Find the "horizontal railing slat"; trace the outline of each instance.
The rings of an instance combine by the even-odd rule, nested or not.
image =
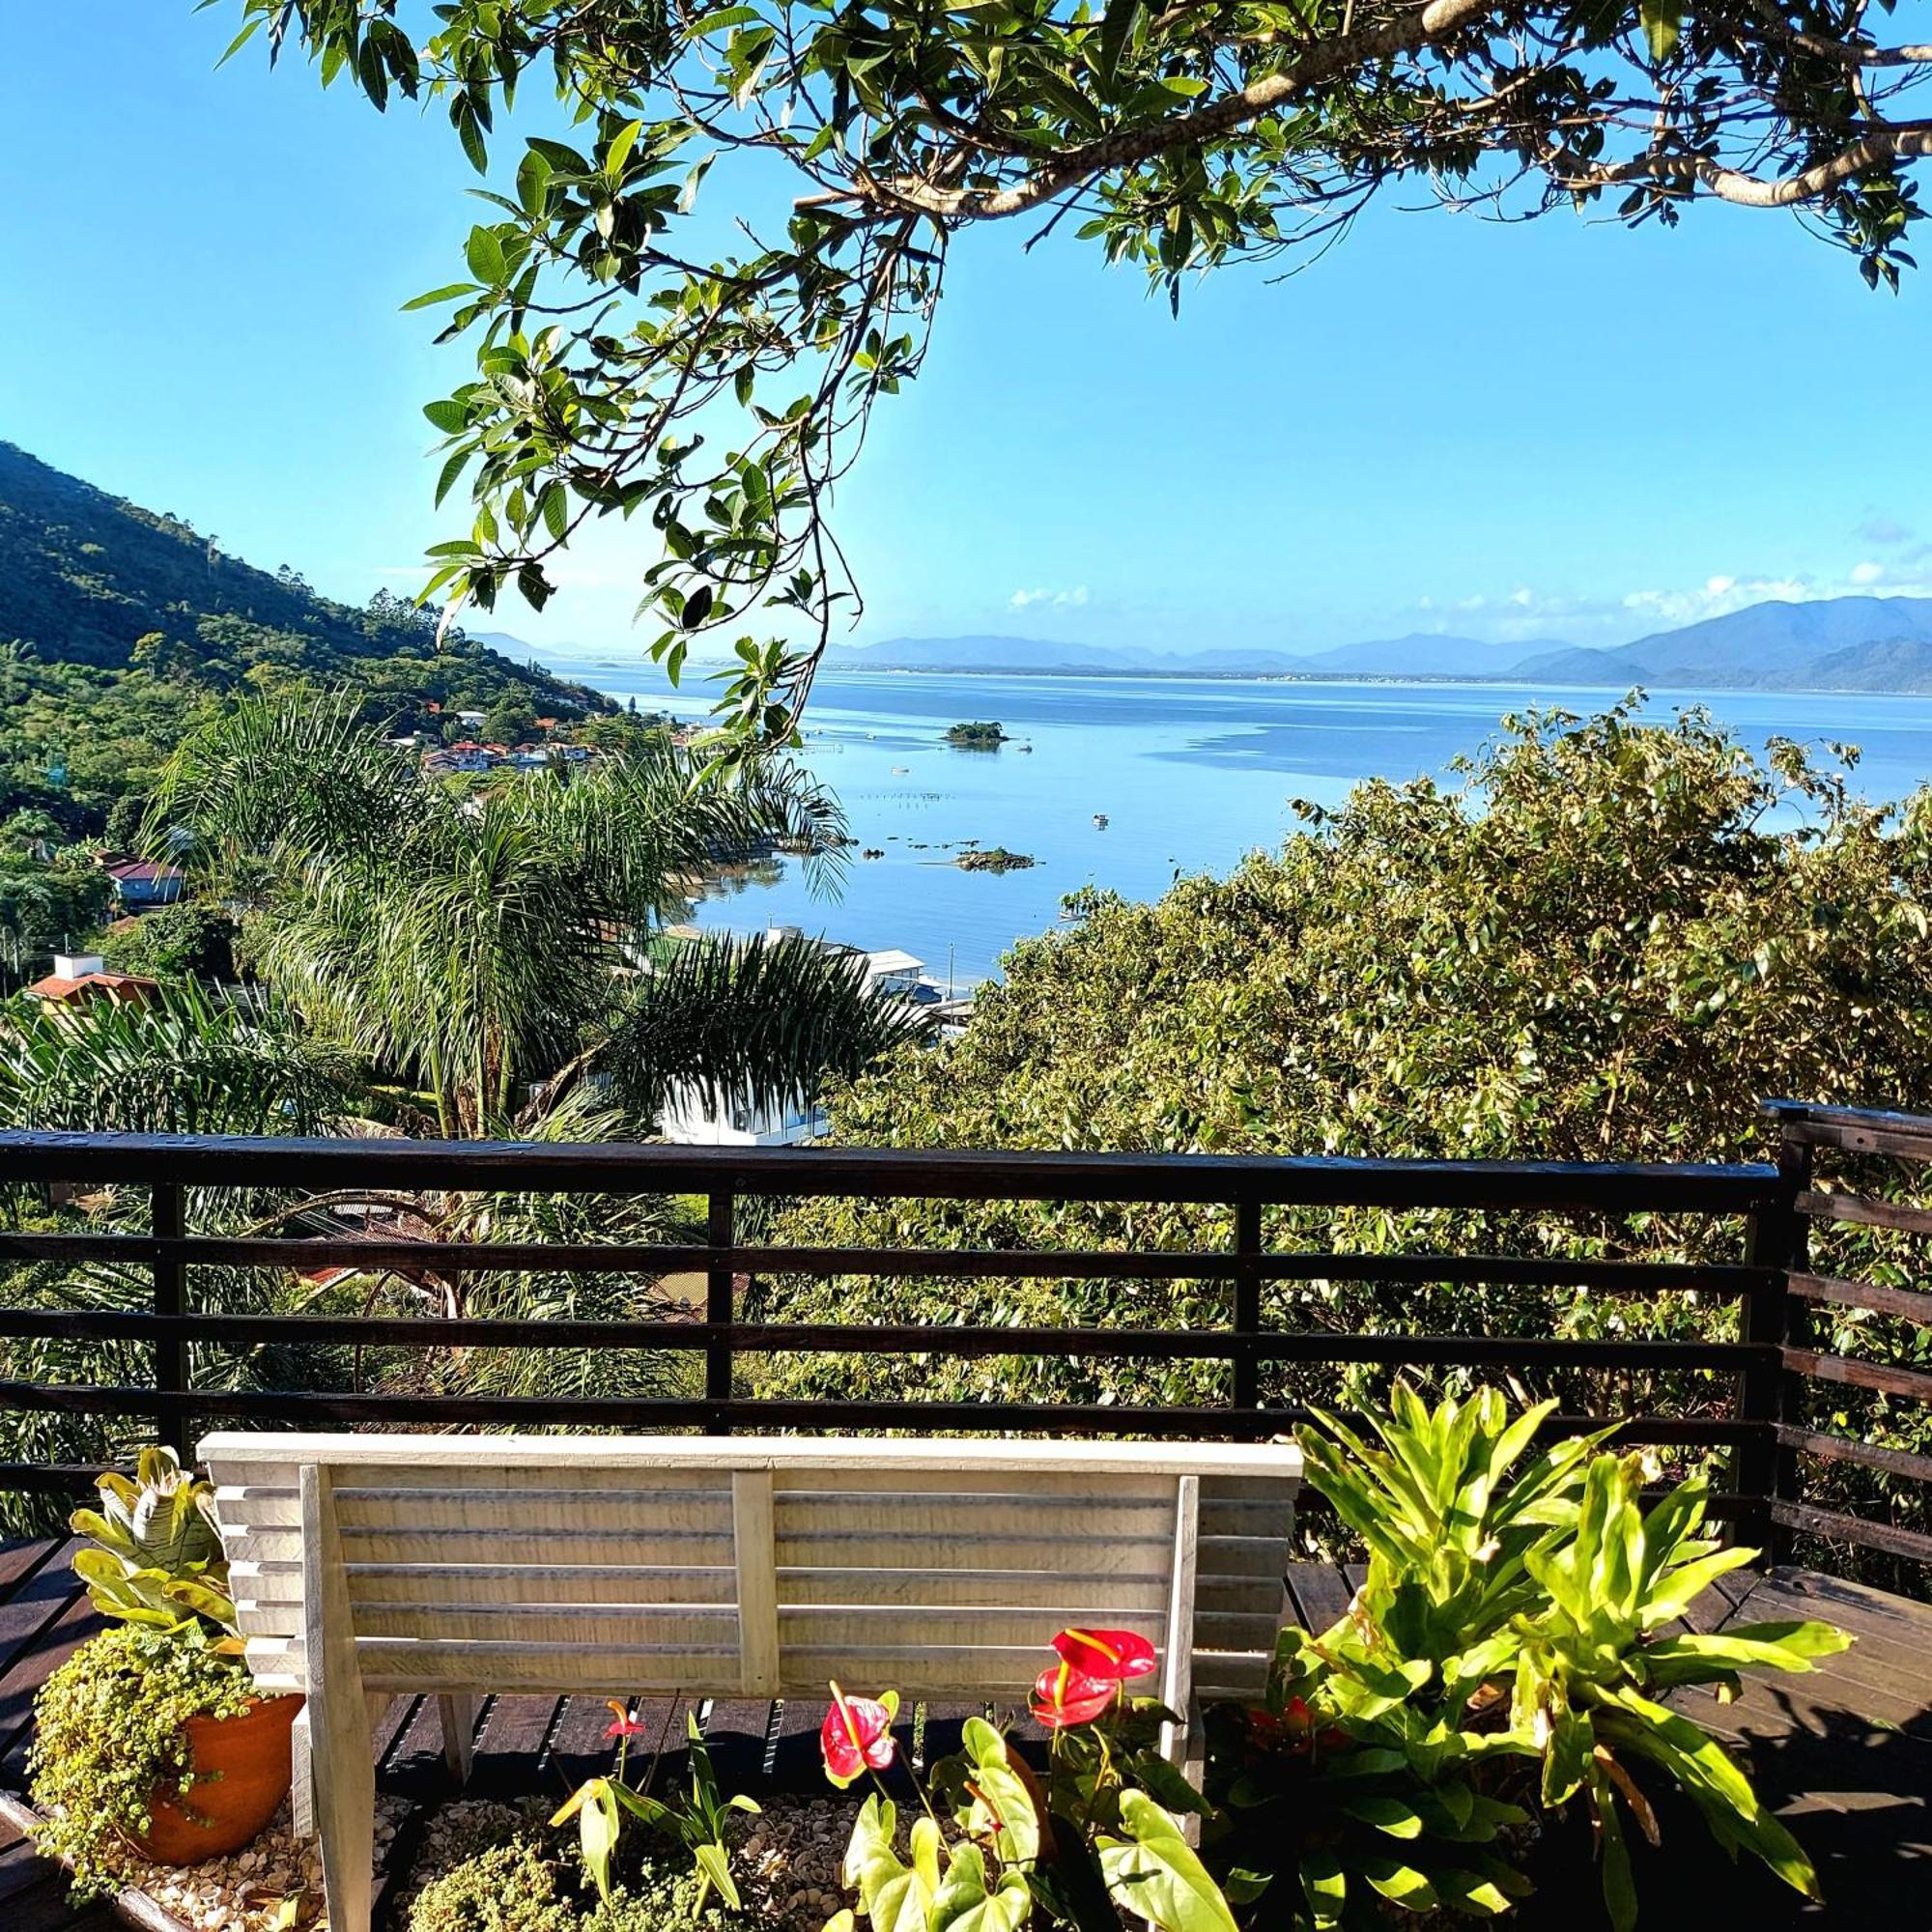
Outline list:
[[[1140,1329],[835,1323],[806,1324],[715,1323],[694,1321],[545,1321],[364,1317],[157,1316],[141,1311],[0,1310],[0,1336],[50,1336],[138,1341],[177,1338],[218,1346],[310,1345],[697,1350],[726,1341],[740,1353],[899,1353],[957,1357],[1049,1353],[1126,1358],[1459,1363],[1502,1363],[1723,1371],[1777,1359],[1776,1345],[1426,1334]]]
[[[847,1434],[869,1429],[993,1435],[1058,1432],[1129,1436],[1267,1437],[1311,1420],[1312,1410],[1292,1405],[1245,1411],[1227,1407],[1112,1406],[1098,1404],[935,1402],[913,1400],[440,1397],[432,1404],[408,1396],[196,1389],[187,1400],[196,1412],[274,1421],[388,1422],[420,1425],[430,1414],[448,1425],[543,1426],[552,1424],[627,1430],[714,1430],[718,1425]],[[53,1385],[0,1381],[0,1406],[103,1414],[141,1413],[153,1406],[153,1389],[116,1385]],[[1634,1443],[1712,1444],[1756,1439],[1771,1428],[1767,1422],[1722,1417],[1640,1414],[1615,1420],[1623,1439]],[[1555,1415],[1545,1426],[1550,1434],[1573,1434],[1606,1426],[1602,1416]]]
[[[734,1245],[525,1244],[384,1239],[330,1236],[279,1239],[193,1236],[168,1240],[134,1235],[0,1234],[0,1258],[92,1264],[271,1266],[301,1270],[324,1266],[410,1271],[697,1273],[723,1266],[737,1273],[1023,1279],[1214,1279],[1234,1276],[1237,1258],[1225,1251],[1145,1252]],[[1693,1292],[1734,1298],[1772,1284],[1774,1271],[1745,1265],[1577,1260],[1473,1254],[1374,1255],[1325,1250],[1273,1253],[1238,1264],[1265,1279],[1281,1282],[1345,1280],[1423,1286],[1434,1283],[1598,1288],[1621,1293]]]
[[[1799,1212],[1814,1218],[1843,1224],[1864,1225],[1910,1233],[1932,1234],[1932,1208],[1866,1198],[1851,1193],[1809,1190],[1798,1194],[1796,1205]]]
[[[1784,1351],[1785,1367],[1795,1373],[1821,1380],[1919,1401],[1932,1402],[1932,1373],[1868,1362],[1855,1358],[1788,1347]]]
[[[1910,1480],[1932,1483],[1932,1457],[1843,1436],[1784,1425],[1777,1430],[1777,1439],[1781,1445],[1826,1461],[1849,1463]]]
[[[1793,1273],[1788,1279],[1789,1292],[1802,1299],[1895,1316],[1932,1327],[1932,1293],[1806,1273]]]
[[[1570,1208],[1614,1211],[1747,1212],[1777,1190],[1777,1170],[1763,1164],[1503,1161],[1034,1151],[1014,1152],[804,1148],[726,1149],[650,1145],[46,1134],[0,1132],[0,1182],[87,1179],[98,1183],[325,1190],[358,1185],[464,1191],[639,1191],[954,1199],[1358,1206],[1405,1208]]]
[[[1850,1151],[1890,1154],[1905,1158],[1932,1160],[1932,1118],[1887,1110],[1847,1108],[1774,1099],[1763,1104],[1763,1111],[1777,1122],[1784,1136],[1799,1143],[1834,1148]]]
[[[1775,1501],[1770,1511],[1774,1520],[1787,1527],[1932,1564],[1932,1535],[1826,1510],[1798,1502]]]

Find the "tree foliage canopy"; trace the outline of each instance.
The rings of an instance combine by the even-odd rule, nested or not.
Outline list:
[[[722,706],[740,740],[787,735],[834,620],[856,595],[824,515],[830,491],[856,455],[872,404],[918,373],[953,237],[978,225],[1018,219],[1039,234],[1065,221],[1113,260],[1138,265],[1177,301],[1190,272],[1323,242],[1390,185],[1420,184],[1448,203],[1515,216],[1565,206],[1672,224],[1698,198],[1800,213],[1854,254],[1868,281],[1895,283],[1918,203],[1907,168],[1932,152],[1932,122],[1910,111],[1932,49],[1881,31],[1892,9],[1852,0],[241,0],[242,43],[263,29],[275,55],[295,45],[382,107],[395,96],[434,96],[479,173],[498,120],[533,69],[554,84],[561,138],[533,134],[468,242],[464,272],[417,304],[449,309],[446,335],[478,337],[477,377],[427,411],[447,439],[439,500],[468,473],[476,510],[471,533],[437,547],[435,587],[487,607],[512,582],[539,606],[551,591],[545,564],[589,518],[646,513],[660,554],[644,569],[645,606],[661,622],[652,649],[675,671],[696,633],[779,619],[804,645],[741,637],[740,670]],[[700,186],[719,156],[731,160],[742,247],[710,247]],[[742,189],[769,193],[774,173],[798,192],[760,224]]]

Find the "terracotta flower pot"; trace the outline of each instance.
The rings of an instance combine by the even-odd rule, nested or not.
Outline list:
[[[292,1775],[291,1726],[304,1699],[289,1694],[256,1702],[241,1715],[223,1719],[197,1716],[185,1723],[196,1777],[184,1800],[156,1795],[152,1803],[150,1831],[134,1840],[137,1851],[155,1863],[187,1865],[241,1849],[264,1829],[290,1789]]]

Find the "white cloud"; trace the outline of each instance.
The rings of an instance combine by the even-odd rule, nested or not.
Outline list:
[[[1090,592],[1085,584],[1066,589],[1037,588],[1014,590],[1009,601],[1010,609],[1017,611],[1037,607],[1061,609],[1084,607],[1089,602]]]
[[[1886,574],[1885,565],[1874,560],[1863,560],[1854,566],[1850,574],[1850,581],[1854,585],[1867,586],[1878,582]]]
[[[1664,625],[1677,626],[1740,610],[1766,601],[1802,601],[1833,593],[1803,578],[1770,579],[1714,575],[1698,587],[1684,589],[1647,589],[1630,593],[1622,600],[1625,610],[1636,616]]]

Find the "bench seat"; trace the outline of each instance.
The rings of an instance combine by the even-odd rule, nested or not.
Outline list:
[[[1132,1629],[1156,1645],[1160,1675],[1145,1687],[1182,1713],[1197,1699],[1259,1694],[1281,1618],[1300,1460],[1293,1445],[837,1438],[373,1435],[221,1432],[203,1439],[250,1668],[265,1690],[305,1690],[316,1821],[334,1932],[366,1932],[373,1800],[368,1703],[400,1692],[445,1696],[445,1735],[467,1746],[469,1699],[492,1692],[822,1697],[832,1677],[861,1695],[895,1687],[904,1699],[975,1699],[1020,1709],[1056,1633],[1069,1624]]]

